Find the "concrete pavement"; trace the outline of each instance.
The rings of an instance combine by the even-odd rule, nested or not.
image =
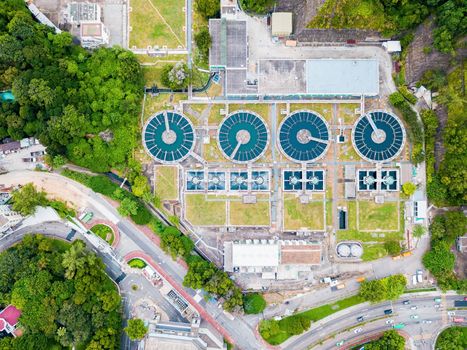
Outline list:
[[[434,298],[441,294],[434,292],[432,293],[406,294],[394,303],[388,302],[372,305],[368,303],[363,303],[334,314],[313,324],[307,332],[289,339],[281,345],[281,349],[301,350],[319,344],[322,349],[335,348],[335,344],[343,339],[345,343],[353,343],[357,340],[363,340],[367,335],[377,331],[384,331],[392,328],[392,324],[386,324],[386,320],[392,320],[394,324],[401,323],[405,324],[404,330],[411,338],[417,348],[423,349],[434,344],[437,334],[437,329],[443,325],[443,318],[447,313],[447,308],[452,308],[455,301],[462,297],[455,295],[446,295],[446,307],[435,308]],[[386,309],[392,309],[394,314],[388,315],[383,314]],[[363,328],[362,332],[357,334],[353,332],[357,328]],[[467,315],[467,311],[458,311],[458,315]],[[365,317],[363,322],[356,321],[359,316]],[[410,305],[404,305],[403,300],[410,300]],[[448,322],[452,321],[451,317]]]

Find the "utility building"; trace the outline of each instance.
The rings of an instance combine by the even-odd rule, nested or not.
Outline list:
[[[293,32],[293,18],[291,12],[276,12],[272,14],[271,25],[272,29],[272,37],[286,37],[290,36]]]

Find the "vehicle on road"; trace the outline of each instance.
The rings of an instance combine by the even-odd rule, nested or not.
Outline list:
[[[413,306],[409,309],[414,310],[418,309],[417,308],[417,306]]]
[[[413,285],[417,285],[417,275],[412,275],[412,283]]]
[[[344,340],[342,340],[336,343],[336,347],[339,347],[343,345],[344,344]]]
[[[436,308],[440,308],[440,304],[435,304],[434,307]]]
[[[406,326],[405,325],[404,323],[399,323],[395,325],[392,327],[395,329],[402,329]]]
[[[357,319],[358,322],[363,322],[364,318],[363,316],[359,316]]]
[[[419,317],[420,316],[414,314],[409,317],[412,319],[418,319]]]
[[[393,324],[394,322],[394,320],[390,319],[388,320],[386,320],[386,324]]]
[[[448,311],[447,315],[448,313],[448,316],[455,316],[455,312],[453,311]]]
[[[467,299],[466,301],[464,297],[464,300],[458,300],[454,301],[454,307],[467,307]]]
[[[409,300],[405,300],[404,302],[403,300],[403,305],[409,305],[410,303],[410,301]]]
[[[354,333],[357,334],[362,332],[364,330],[362,328],[358,328],[354,330]]]
[[[441,298],[439,297],[435,298],[434,297],[434,302],[437,303],[441,303]]]
[[[393,310],[391,309],[386,309],[385,311],[384,309],[384,314],[387,315],[394,313],[393,312]]]
[[[432,320],[423,320],[422,323],[427,324],[431,324],[432,322]]]
[[[454,323],[463,323],[464,321],[464,317],[454,317],[453,320]]]
[[[467,296],[465,296],[463,300],[466,301],[467,301]]]

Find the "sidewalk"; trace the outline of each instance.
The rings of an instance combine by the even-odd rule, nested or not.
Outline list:
[[[154,262],[150,256],[145,253],[141,251],[136,251],[126,255],[124,258],[125,261],[128,261],[134,258],[142,258],[150,264],[157,272],[160,275],[174,288],[197,310],[201,317],[207,321],[229,341],[229,343],[235,343],[226,330],[218,324],[216,320],[209,315],[204,308],[200,305],[186,292],[184,288],[179,285],[175,280],[162,269],[160,265]]]

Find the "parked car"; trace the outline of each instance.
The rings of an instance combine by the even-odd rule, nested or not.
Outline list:
[[[342,340],[336,343],[336,347],[339,347],[343,345],[344,344],[344,340]]]
[[[358,328],[354,330],[354,332],[355,334],[360,333],[364,330],[362,328]]]

